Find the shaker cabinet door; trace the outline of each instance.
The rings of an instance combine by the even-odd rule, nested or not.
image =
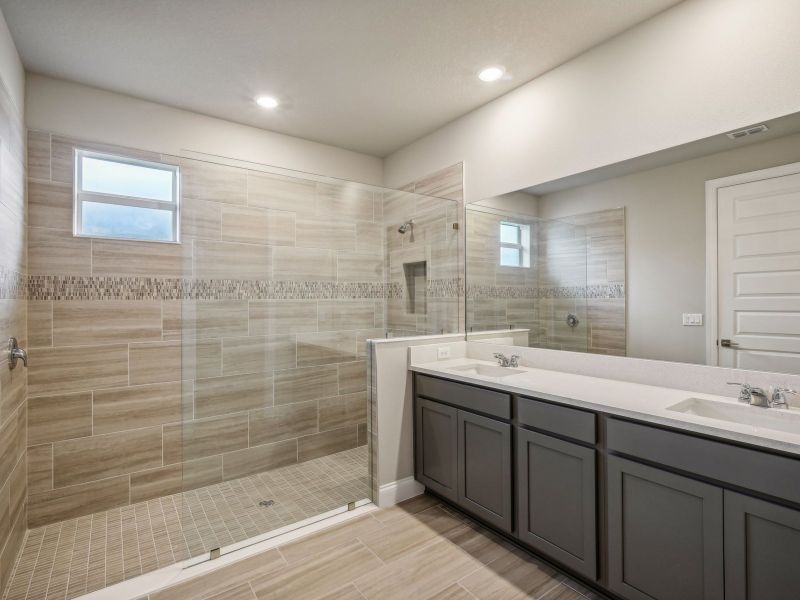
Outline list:
[[[415,478],[434,492],[452,501],[457,500],[458,470],[457,446],[458,438],[458,410],[452,407],[417,397],[416,403],[415,450]]]

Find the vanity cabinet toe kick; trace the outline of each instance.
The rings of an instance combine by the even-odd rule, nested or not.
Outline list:
[[[414,377],[415,449],[415,476],[427,489],[577,578],[613,597],[634,600],[778,600],[800,598],[800,461],[794,457],[547,401],[416,373]]]

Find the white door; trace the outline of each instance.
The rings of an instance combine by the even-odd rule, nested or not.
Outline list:
[[[723,187],[717,189],[718,231],[718,316],[719,364],[723,366],[800,374],[800,164],[795,173]]]

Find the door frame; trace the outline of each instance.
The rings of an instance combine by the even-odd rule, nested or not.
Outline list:
[[[706,364],[712,366],[719,366],[719,349],[717,343],[719,337],[718,322],[719,301],[718,296],[718,192],[722,188],[800,173],[800,161],[775,167],[709,180],[705,184],[706,212],[706,293],[705,302],[706,317],[705,321],[706,329]]]

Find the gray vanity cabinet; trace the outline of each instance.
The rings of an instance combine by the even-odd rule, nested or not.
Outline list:
[[[524,543],[593,580],[597,577],[595,478],[595,450],[539,433],[517,428],[518,536]]]
[[[738,493],[726,490],[724,494],[725,580],[725,600],[768,600],[800,597],[800,511],[795,510]]]
[[[418,398],[416,403],[415,426],[415,475],[416,479],[435,492],[448,499],[455,502],[458,494],[458,409],[422,398]]]
[[[607,456],[608,502],[607,506],[609,583],[610,589],[628,600],[721,600],[724,596],[723,553],[723,492],[721,488],[615,456]]]
[[[512,448],[511,425],[479,415],[458,410],[458,504],[503,531],[511,532],[513,527],[512,504]]]

